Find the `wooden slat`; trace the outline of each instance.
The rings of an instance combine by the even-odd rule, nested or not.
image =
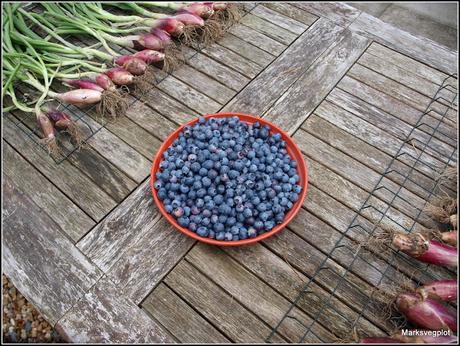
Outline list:
[[[318,18],[318,17],[306,11],[301,10],[298,8],[294,7],[292,3],[282,2],[274,2],[270,3],[268,2],[262,5],[286,16],[294,19],[297,21],[309,26],[315,22]]]
[[[277,25],[273,24],[266,20],[251,14],[247,14],[241,19],[240,23],[245,25],[256,30],[265,35],[285,45],[289,45],[293,41],[296,39],[297,35],[280,27]]]
[[[337,86],[339,88],[359,98],[364,101],[373,105],[392,115],[397,117],[412,125],[416,125],[422,115],[422,112],[391,96],[384,93],[348,76],[344,76]],[[435,128],[439,126],[438,130],[433,135],[437,138],[451,145],[455,145],[457,141],[457,131],[452,127],[445,123],[440,121],[429,114],[428,114],[423,117],[423,122],[430,126]],[[433,133],[433,129],[422,125],[419,129],[428,133]]]
[[[242,111],[260,116],[265,113],[274,102],[293,84],[332,43],[338,39],[343,30],[341,27],[332,25],[326,20],[321,19],[316,22],[303,34],[282,54],[256,78],[249,83],[237,96],[224,107],[224,111]]]
[[[262,68],[257,64],[228,49],[222,46],[215,44],[202,50],[202,52],[217,61],[248,77],[250,79],[254,77],[259,73]]]
[[[140,101],[137,101],[131,105],[127,111],[126,116],[150,133],[159,139],[162,140],[166,139],[168,135],[172,133],[177,127],[176,123],[163,116],[151,107],[145,103]],[[159,91],[154,93],[156,97],[158,95],[164,96],[154,99],[149,99],[149,104],[155,104],[157,101],[160,105],[156,107],[166,111],[164,112],[171,116],[176,109],[178,113],[176,117],[179,121],[185,116],[189,117],[190,115],[185,111],[171,107],[172,109],[168,111],[168,108],[161,108],[161,104],[167,103],[171,104],[166,95]],[[156,152],[157,148],[152,145],[152,153]]]
[[[269,250],[261,245],[255,244],[254,246],[225,248],[225,251],[247,269],[252,272],[291,301],[295,299],[309,278],[291,267],[286,261],[277,256]],[[339,337],[344,337],[349,333],[350,327],[350,321],[354,321],[358,317],[358,313],[352,310],[343,303],[334,297],[331,301],[333,308],[326,307],[324,313],[318,315],[318,323],[325,327]],[[296,305],[302,309],[315,319],[323,304],[330,294],[313,282],[308,289],[312,292],[305,295]],[[369,334],[377,334],[382,331],[364,319],[357,324],[357,328],[364,330]]]
[[[259,5],[252,10],[251,14],[255,15],[272,23],[297,35],[301,35],[308,27],[308,26],[296,20],[281,14],[268,8],[263,5]]]
[[[58,225],[26,195],[14,187],[13,183],[8,176],[4,174],[3,185],[3,246],[2,263],[4,272],[18,289],[40,312],[46,320],[52,324],[56,323],[62,315],[76,303],[82,296],[97,280],[102,275],[101,271],[84,256],[62,232]]]
[[[198,269],[209,277],[242,304],[252,311],[272,327],[275,327],[289,307],[290,305],[289,301],[277,293],[269,286],[260,280],[255,276],[243,268],[227,255],[217,248],[198,243],[185,257]],[[287,319],[280,327],[278,331],[281,335],[287,337],[290,341],[295,342],[299,340],[303,335],[305,328],[292,319]],[[332,340],[332,335],[321,326],[315,324],[313,331],[322,341]],[[298,308],[294,308],[290,315],[301,321],[307,326],[311,322],[311,318],[302,312]],[[306,343],[311,340],[305,340]]]
[[[457,72],[457,66],[458,54],[447,48],[424,37],[416,36],[386,23],[379,19],[365,13],[361,13],[360,15],[350,27],[350,29],[375,41],[410,57],[420,61],[428,65],[440,70],[445,73],[449,74]]]
[[[291,135],[296,130],[342,77],[366,48],[370,41],[347,30],[340,38],[336,44],[328,48],[310,67],[271,108],[267,113],[266,119],[278,125]]]
[[[221,105],[200,92],[192,88],[186,84],[175,78],[171,76],[169,76],[156,85],[159,89],[171,96],[196,112],[200,114],[203,114],[215,112],[221,107]],[[155,102],[153,98],[150,103]]]
[[[396,81],[430,98],[434,96],[438,91],[439,85],[428,80],[402,68],[386,60],[368,53],[364,53],[359,60],[358,63],[370,69]],[[452,99],[454,95],[451,91],[445,90],[441,90],[437,95],[448,99]],[[440,98],[439,102],[446,105],[450,105],[450,103]],[[454,108],[456,102],[454,100]]]
[[[187,61],[189,65],[221,83],[226,86],[236,91],[240,90],[245,85],[249,82],[249,79],[240,73],[233,70],[219,63],[203,54],[199,53],[192,58]]]
[[[119,295],[118,288],[108,279],[104,277],[89,291],[84,296],[58,323],[56,328],[60,334],[64,338],[69,342],[76,343],[173,343],[175,340],[162,326],[147,315],[144,311],[127,299]]]
[[[326,100],[324,100],[315,111],[317,115],[345,131],[380,150],[381,152],[392,156],[396,155],[401,148],[402,141],[387,133],[382,131],[375,126],[350,113],[342,108]],[[420,157],[421,162],[415,162],[415,158],[421,153],[416,153],[411,145],[405,145],[400,152],[405,152],[413,156],[414,158],[403,155],[397,160],[403,162],[418,171],[423,173],[426,177],[422,180],[415,180],[423,186],[432,187],[429,181],[434,179],[434,170],[422,163],[425,162],[432,163],[434,162],[432,157],[424,153]],[[333,140],[332,142],[328,141],[330,143],[340,143],[340,141]],[[363,152],[356,155],[363,157]],[[396,178],[393,173],[391,178]],[[365,162],[368,160],[364,159],[361,162]],[[332,138],[329,136],[324,139]],[[407,185],[412,187],[412,184]]]
[[[76,246],[84,253],[101,269],[106,272],[116,263],[136,240],[143,237],[153,226],[159,219],[159,212],[154,204],[149,185],[149,181],[145,181],[102,221],[85,236]]]
[[[299,8],[314,14],[320,17],[325,17],[337,24],[342,26],[347,27],[357,19],[361,11],[347,4],[338,2],[322,2],[318,3],[314,2],[296,2],[292,4]]]
[[[350,148],[358,148],[361,150],[353,150],[353,157],[361,162],[377,171],[378,173],[383,174],[390,163],[392,158],[398,151],[402,143],[396,141],[390,136],[363,121],[331,103],[325,101],[314,111],[317,116],[312,116],[311,119],[302,125],[302,128],[312,133],[327,134],[321,138],[331,145],[345,152]],[[410,175],[411,181],[406,182],[406,187],[423,198],[427,198],[430,190],[434,187],[435,183],[434,179],[429,176],[433,173],[431,170],[424,170],[416,166],[426,167],[422,165],[415,165],[403,155],[399,159],[394,161],[392,166],[399,174],[388,174],[388,178],[400,184],[403,183],[404,177],[400,174],[409,174],[410,167],[414,166],[414,170]],[[328,134],[327,130],[334,130],[334,136]],[[346,132],[356,137],[349,137],[345,132]],[[336,126],[343,131],[337,130]]]
[[[403,141],[409,138],[418,140],[414,145],[421,151],[425,142],[428,146],[423,151],[433,156],[435,162],[445,162],[453,150],[453,147],[443,142],[416,128],[408,124],[370,104],[361,100],[353,95],[338,89],[333,89],[327,97],[327,100],[333,102],[348,111],[374,125],[386,132]]]
[[[373,42],[369,47],[367,51],[368,53],[388,61],[397,66],[413,73],[419,76],[435,83],[441,85],[444,80],[448,75],[440,71],[418,61],[398,52],[398,51],[389,48],[375,42]]]
[[[4,142],[3,152],[4,166],[4,172],[11,180],[15,186],[19,186],[22,191],[39,207],[47,214],[48,214],[70,238],[73,242],[77,242],[94,224],[94,221],[79,208],[66,196],[28,162],[22,157],[8,144]]]
[[[184,64],[178,69],[173,72],[174,77],[191,86],[221,104],[227,103],[235,94],[233,90],[215,80],[196,70],[192,68],[188,65]]]
[[[227,343],[231,341],[220,332],[211,324],[194,310],[167,286],[161,282],[142,304],[142,308],[144,309],[164,326],[172,334],[182,343]]]
[[[324,263],[325,270],[318,270],[327,256],[311,245],[304,239],[289,230],[284,230],[275,236],[264,241],[264,244],[272,251],[282,258],[295,269],[311,278],[318,271],[318,272],[313,282],[325,288],[330,292],[336,290],[332,299],[338,298],[358,313],[363,312],[363,316],[371,321],[377,326],[385,330],[392,330],[394,327],[390,322],[382,318],[381,314],[378,310],[370,309],[362,310],[372,293],[373,286],[368,283],[352,272],[346,273],[344,268],[331,259],[327,259]],[[314,225],[305,227],[302,225],[305,229],[295,231],[302,235],[306,234],[308,239],[312,236],[316,242],[317,237],[312,235],[317,229]],[[328,225],[324,224],[319,230],[320,233],[329,234]],[[363,274],[368,275],[369,270],[364,270]],[[322,302],[326,304],[328,297]],[[342,280],[340,286],[336,285]],[[345,279],[340,279],[343,274]],[[376,306],[379,306],[376,301]]]
[[[181,261],[165,279],[165,283],[217,328],[228,338],[235,342],[262,342],[267,338],[271,331],[265,324],[238,302],[238,296],[233,296],[223,290],[190,264],[186,261]]]
[[[236,53],[237,53],[245,58],[254,62],[260,66],[264,67],[271,63],[274,58],[272,55],[252,44],[248,43],[234,35],[227,33],[218,43],[223,46]],[[252,43],[257,44],[256,41]]]
[[[425,113],[427,107],[430,102],[431,98],[425,96],[407,87],[369,69],[359,64],[355,64],[348,72],[348,76],[353,78],[376,89],[394,97],[403,102]],[[430,113],[440,119],[446,110],[446,107],[438,102],[434,102],[430,107],[430,109],[435,110],[438,114]],[[457,122],[457,112],[454,110],[449,110],[446,115],[449,120],[446,119],[442,121],[449,121]]]
[[[240,24],[231,27],[229,31],[232,34],[249,43],[254,44],[258,47],[267,52],[275,56],[276,56],[282,53],[286,47],[285,45],[263,34],[248,26]]]
[[[69,162],[65,161],[58,165],[53,160],[49,155],[34,142],[21,130],[15,125],[11,121],[7,116],[3,116],[3,137],[12,147],[20,149],[19,152],[26,157],[34,157],[33,164],[42,174],[52,180],[55,185],[92,218],[97,221],[104,217],[104,215],[117,204],[109,195]],[[28,130],[19,124],[18,126],[26,131]]]
[[[173,227],[165,218],[161,218],[142,238],[137,239],[129,246],[121,257],[111,268],[106,274],[117,286],[123,295],[127,297],[137,304],[141,302],[147,295],[177,263],[193,245],[196,242],[191,238],[186,236]],[[148,209],[143,212],[148,213]]]

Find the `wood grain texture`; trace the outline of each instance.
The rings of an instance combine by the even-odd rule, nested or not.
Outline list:
[[[238,72],[233,70],[226,66],[219,63],[214,60],[203,54],[199,53],[192,58],[187,61],[188,65],[202,72],[210,77],[215,79],[222,84],[236,91],[238,91],[248,83],[249,79],[245,76]]]
[[[160,218],[159,212],[155,205],[152,197],[148,180],[143,183],[121,203],[103,220],[82,239],[78,242],[77,247],[84,253],[99,267],[106,272],[116,263],[136,240],[144,236]]]
[[[218,248],[205,245],[200,242],[187,254],[186,259],[230,294],[238,301],[257,315],[272,327],[276,325],[290,306],[289,301],[273,290],[271,287],[243,268]],[[303,335],[305,328],[294,319],[286,319],[284,323],[279,327],[278,332],[293,342],[298,341]],[[331,333],[319,325],[314,325],[313,332],[323,341],[332,339]],[[290,315],[301,321],[307,326],[311,322],[311,318],[297,308],[293,308]]]
[[[4,141],[3,152],[3,171],[11,180],[14,185],[18,187],[40,208],[53,219],[53,220],[73,242],[76,242],[96,223],[79,208],[65,195],[45,177],[20,155],[8,144]]]
[[[309,26],[315,22],[318,18],[318,17],[308,12],[295,7],[293,3],[283,2],[274,2],[270,3],[268,2],[263,4],[263,6],[275,11],[286,16],[294,19],[297,21]]]
[[[294,19],[272,10],[264,5],[259,5],[252,10],[251,13],[252,14],[259,17],[264,19],[282,28],[287,30],[296,35],[301,35],[308,27],[308,26]]]
[[[53,324],[57,322],[61,316],[77,302],[82,296],[101,276],[102,272],[82,254],[64,234],[57,224],[27,196],[15,187],[8,176],[4,174],[3,185],[4,204],[2,213],[3,217],[3,246],[2,263],[4,272],[18,289],[40,312],[46,320]]]
[[[384,22],[381,20],[365,13],[361,13],[359,17],[354,22],[350,27],[350,29],[375,41],[410,57],[449,74],[457,72],[457,65],[458,53],[452,51],[446,47],[439,44],[426,38],[413,35],[409,33]]]
[[[263,246],[256,243],[255,245],[246,247],[240,247],[226,248],[223,250],[247,269],[256,275],[273,288],[291,301],[295,299],[309,278],[304,275],[293,268],[284,260]],[[350,321],[354,321],[358,316],[357,312],[352,310],[335,297],[331,301],[332,307],[325,307],[325,312],[319,315],[318,323],[325,327],[339,337],[344,337],[349,333],[350,327]],[[309,288],[312,294],[307,294],[296,304],[314,319],[317,315],[330,294],[314,283]],[[377,334],[382,331],[364,319],[358,323],[357,328],[364,330],[370,334]]]
[[[230,68],[244,75],[250,79],[255,77],[259,73],[262,68],[261,66],[230,50],[220,45],[215,44],[202,50],[202,54],[203,53],[212,58],[216,60]]]
[[[404,85],[430,98],[434,96],[438,91],[439,85],[415,74],[384,59],[365,52],[360,58],[358,62],[362,65],[368,68]],[[437,94],[448,99],[453,97],[452,91],[442,90]],[[440,99],[439,102],[446,105],[450,105],[450,102]],[[454,100],[453,107],[456,108],[456,100]]]
[[[286,51],[273,61],[273,63],[264,70],[253,80],[231,101],[224,107],[224,111],[242,111],[254,114],[259,116],[265,113],[270,107],[299,77],[309,69],[312,64],[326,49],[329,46],[338,39],[343,30],[341,27],[332,25],[327,21],[321,19],[316,22],[289,47]]]
[[[230,33],[251,44],[257,43],[257,47],[275,56],[276,56],[282,53],[287,46],[269,37],[246,25],[239,24],[231,27],[228,33]]]
[[[107,278],[103,276],[84,296],[57,324],[56,328],[62,336],[70,342],[77,343],[173,343],[175,340],[162,326],[147,315],[144,311],[127,299],[119,294],[118,288]]]
[[[252,44],[248,43],[234,35],[227,33],[218,43],[223,46],[249,60],[257,64],[262,67],[266,67],[268,65],[273,61],[274,57],[270,54]]]
[[[327,100],[333,102],[346,110],[376,126],[387,133],[392,135],[402,141],[413,139],[417,141],[414,144],[418,150],[422,150],[432,156],[433,164],[442,166],[442,162],[447,162],[447,159],[455,148],[441,141],[436,138],[432,138],[429,134],[412,126],[368,103],[361,100],[353,95],[336,88],[327,96]],[[426,144],[426,148],[422,147]]]
[[[387,61],[403,69],[435,83],[441,85],[444,80],[448,75],[438,70],[420,62],[396,51],[374,41],[368,48],[367,53],[368,53]]]
[[[321,105],[315,110],[315,115],[309,121],[302,125],[302,128],[312,133],[322,134],[326,131],[333,130],[335,136],[329,136],[327,132],[323,138],[326,142],[342,151],[347,152],[351,149],[353,157],[379,173],[383,174],[402,143],[395,142],[394,138],[388,136],[383,132],[358,118],[349,114],[344,110],[324,100]],[[408,189],[423,198],[427,198],[429,190],[435,187],[435,180],[424,174],[424,170],[419,171],[417,166],[411,173],[410,170],[414,162],[405,159],[405,154],[392,163],[392,168],[401,174],[396,174],[389,173],[387,177],[397,183],[402,184],[404,179],[403,174],[410,174],[410,181],[406,181],[406,185]],[[347,136],[349,133],[354,137]],[[433,172],[429,171],[428,174]]]
[[[192,238],[188,237],[180,232],[169,223],[165,218],[161,218],[153,227],[144,234],[142,238],[136,239],[125,249],[124,253],[120,258],[110,269],[106,274],[117,286],[122,293],[136,304],[139,304],[148,294],[181,259],[192,246],[195,242]]]
[[[20,149],[20,154],[26,157],[33,157],[33,166],[45,176],[52,180],[54,184],[78,206],[96,221],[102,219],[108,211],[114,207],[117,203],[110,196],[90,179],[69,162],[65,161],[57,166],[51,157],[25,134],[28,130],[22,125],[17,125],[25,131],[18,130],[7,115],[3,117],[3,137],[12,147]]]
[[[267,338],[271,331],[265,324],[239,302],[237,298],[226,292],[216,284],[204,275],[187,261],[181,261],[165,279],[165,283],[211,323],[215,326],[228,338],[234,342],[262,342]]]
[[[175,78],[170,76],[157,84],[157,87],[164,92],[173,97],[191,109],[200,114],[204,114],[216,112],[221,106],[221,105],[207,96],[196,90],[192,88],[186,84]]]
[[[337,88],[341,89],[382,110],[412,125],[416,125],[423,113],[392,96],[387,94],[348,76],[344,76],[344,78],[338,83]],[[432,127],[421,126],[419,129],[428,133],[433,133],[433,128],[439,127],[437,131],[433,135],[437,138],[451,145],[456,145],[457,132],[455,128],[437,119],[430,114],[426,114],[423,119],[423,122]]]
[[[340,38],[336,44],[328,48],[310,67],[282,96],[270,109],[265,117],[268,120],[283,128],[287,133],[292,134],[308,117],[320,102],[343,76],[347,71],[351,67],[368,45],[370,41],[347,30]]]
[[[173,76],[185,83],[189,85],[221,104],[224,104],[230,100],[234,96],[235,92],[226,86],[213,79],[202,73],[192,68],[188,65],[185,64],[173,72]]]
[[[219,331],[210,323],[199,314],[167,286],[161,282],[142,304],[142,308],[144,309],[164,326],[172,334],[182,343],[227,343],[231,341]]]
[[[320,17],[325,17],[340,26],[347,27],[357,19],[361,12],[361,11],[347,4],[339,2],[323,2],[319,3],[313,2],[296,2],[292,4],[301,9],[309,12]]]
[[[257,16],[253,15],[249,13],[241,19],[240,23],[245,25],[271,38],[276,41],[285,45],[289,45],[296,39],[297,35],[274,24],[268,21]]]

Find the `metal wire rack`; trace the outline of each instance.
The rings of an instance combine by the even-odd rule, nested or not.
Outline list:
[[[348,227],[340,236],[334,246],[303,287],[279,322],[265,341],[270,342],[273,336],[288,319],[294,319],[301,324],[304,333],[299,340],[292,342],[304,343],[308,335],[323,341],[314,331],[314,326],[322,321],[327,321],[326,311],[332,311],[341,316],[349,327],[350,336],[353,332],[361,337],[368,336],[366,332],[357,328],[361,319],[367,318],[369,310],[374,309],[374,294],[385,284],[391,283],[399,285],[391,275],[397,270],[396,262],[403,263],[419,274],[415,277],[407,277],[417,286],[421,284],[421,278],[432,279],[436,278],[435,272],[431,266],[422,264],[397,251],[389,249],[389,256],[385,257],[386,265],[383,269],[376,266],[369,260],[369,256],[382,258],[382,254],[370,253],[364,246],[350,246],[350,232],[361,232],[365,240],[369,240],[384,221],[402,229],[409,233],[413,231],[416,225],[422,216],[424,208],[416,207],[400,193],[408,183],[415,185],[425,193],[425,204],[438,192],[439,184],[439,176],[448,166],[456,164],[457,138],[451,138],[451,143],[456,143],[452,151],[447,154],[439,152],[432,144],[433,138],[441,135],[447,138],[451,137],[440,128],[441,124],[445,124],[451,121],[448,117],[448,111],[458,114],[454,106],[458,99],[457,79],[457,73],[445,78],[403,143],[388,165],[376,184],[354,216]],[[347,279],[347,275],[353,272],[354,266],[358,260],[363,261],[379,274],[379,278],[370,294],[367,295],[364,302],[360,302],[360,308],[353,307],[354,302],[348,302],[356,311],[352,318],[346,316],[331,303],[335,299],[339,299],[338,292],[344,284],[361,292],[360,287]],[[315,284],[321,284],[319,277],[324,271],[333,270],[327,263],[334,258],[334,254],[339,250],[348,252],[351,260],[343,269],[341,274],[335,273],[338,279],[334,287],[328,291],[327,297],[319,297],[310,287]],[[316,300],[322,302],[320,308],[311,313],[311,321],[308,325],[294,317],[294,308],[300,308],[298,303],[307,299],[309,295],[315,295]],[[416,214],[410,225],[404,225],[390,216],[389,211],[398,200],[403,201],[412,207]],[[427,189],[411,177],[417,166],[426,168],[433,182],[432,188]],[[394,313],[391,319],[394,330],[384,330],[390,332],[407,324],[403,317]],[[391,196],[388,202],[374,206],[372,200],[384,191]],[[435,153],[440,164],[434,165],[421,158],[429,149],[431,153]],[[397,189],[385,183],[391,175],[398,175],[403,178]],[[407,171],[401,172],[396,163],[403,158],[408,159],[411,163]],[[423,142],[414,137],[414,131],[421,129],[429,134],[427,141]],[[372,209],[378,216],[376,222],[366,221],[366,215]],[[338,338],[348,338],[343,335],[337,335]]]
[[[83,134],[82,145],[85,145],[94,136],[106,126],[109,120],[99,115],[96,111],[96,104],[85,108],[76,107],[72,105],[68,105],[55,101],[58,105],[57,108],[63,111],[72,118],[75,123],[81,127]],[[20,131],[24,132],[31,141],[41,149],[48,153],[47,145],[41,139],[41,132],[40,128],[35,120],[35,115],[31,113],[23,114],[19,116],[14,112],[9,114],[9,118]],[[60,145],[60,152],[50,156],[54,161],[58,165],[69,158],[68,157],[81,147],[72,141],[66,132],[58,132],[55,137]],[[27,102],[30,98],[30,94],[34,91],[22,83],[15,86],[17,99]],[[196,44],[193,53],[186,57],[185,63],[206,48]],[[162,76],[155,76],[154,84],[159,84],[172,73],[162,73]],[[129,54],[128,50],[110,44],[111,48],[116,52],[123,54]],[[26,9],[33,11],[39,9],[39,4],[36,3],[26,4]],[[128,106],[128,108],[140,100],[141,98],[130,92],[133,99]],[[243,9],[245,14],[249,12],[258,4],[256,3],[250,8]],[[70,41],[75,41],[72,37],[64,37]]]

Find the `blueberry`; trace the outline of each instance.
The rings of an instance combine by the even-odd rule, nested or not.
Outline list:
[[[182,216],[184,213],[184,209],[182,207],[178,207],[173,210],[173,215],[178,218]]]
[[[206,227],[202,226],[200,226],[199,228],[198,226],[196,233],[202,237],[204,237],[208,236],[209,232],[209,231]]]
[[[172,205],[167,204],[164,206],[167,213],[171,214],[174,208],[173,209]]]
[[[223,203],[224,201],[224,199],[222,195],[218,194],[216,195],[215,195],[213,199],[216,204],[219,205]]]
[[[179,225],[183,227],[188,227],[190,222],[189,223],[189,218],[185,217],[179,217],[177,221],[178,221]]]
[[[247,218],[251,217],[253,214],[251,209],[244,209],[243,214],[244,217]]]
[[[255,238],[257,236],[257,232],[255,228],[251,227],[249,227],[247,231],[247,236],[250,238]]]
[[[302,192],[302,187],[298,185],[294,185],[293,190],[295,193],[300,194],[301,190]]]
[[[218,240],[224,240],[225,236],[225,232],[219,232],[217,233],[216,234],[215,239]]]
[[[230,241],[233,239],[233,234],[230,232],[226,232],[224,238],[225,240]]]

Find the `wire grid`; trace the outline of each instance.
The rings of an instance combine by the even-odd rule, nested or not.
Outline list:
[[[433,172],[433,177],[437,176],[456,161],[457,144],[449,155],[441,153],[430,145],[435,134],[441,134],[449,138],[449,135],[442,132],[439,128],[446,118],[449,110],[457,112],[453,106],[458,97],[457,85],[457,74],[453,74],[446,77],[436,92],[401,146],[388,165],[373,189],[354,216],[346,230],[342,233],[332,249],[326,256],[312,276],[310,277],[279,322],[272,330],[265,342],[270,342],[273,336],[287,319],[295,319],[304,329],[304,333],[297,343],[303,343],[309,334],[324,342],[312,329],[319,320],[328,320],[324,310],[331,310],[346,320],[350,328],[350,334],[357,331],[357,326],[360,321],[372,307],[374,293],[379,289],[384,281],[392,282],[396,285],[400,284],[388,275],[396,269],[393,265],[396,260],[402,261],[426,278],[433,279],[437,277],[430,271],[432,267],[414,260],[400,252],[390,249],[390,257],[386,258],[387,266],[382,270],[374,265],[363,256],[365,249],[359,245],[356,249],[344,243],[350,242],[349,233],[358,230],[364,231],[369,241],[379,225],[385,219],[404,229],[408,233],[412,232],[424,209],[415,206],[408,200],[402,196],[401,191],[408,181],[416,185],[426,193],[425,204],[432,197],[439,186],[439,180],[435,179],[433,187],[429,190],[410,177],[417,165],[423,165]],[[356,313],[356,318],[351,319],[335,308],[331,302],[332,298],[341,299],[336,295],[345,282],[360,292],[361,288],[346,279],[347,274],[351,272],[353,265],[358,258],[380,273],[379,280],[363,303],[360,311]],[[352,256],[351,262],[344,269],[337,282],[333,289],[328,294],[327,299],[320,297],[309,288],[313,283],[320,284],[318,277],[323,271],[332,270],[327,263],[338,249],[347,250]],[[312,320],[307,325],[290,314],[301,299],[305,299],[309,294],[323,302],[317,313],[311,314]],[[398,198],[410,205],[417,212],[410,226],[404,225],[389,216],[388,212]],[[382,210],[372,205],[370,199],[383,189],[392,196],[390,202],[385,202],[386,208]],[[442,167],[437,167],[420,159],[427,149],[439,155],[438,159],[444,163]],[[397,174],[403,177],[403,181],[395,191],[384,185],[384,179],[391,174]],[[394,163],[404,156],[409,157],[413,162],[409,167],[408,172],[401,172],[394,168]],[[413,138],[414,131],[423,127],[429,134],[428,140],[424,143],[417,139]],[[371,209],[380,215],[377,222],[361,222],[360,219],[366,219],[363,214]],[[390,321],[396,326],[400,327],[407,324],[403,316],[393,316]],[[405,149],[407,145],[413,145],[414,140],[419,143],[418,154],[414,155]],[[432,107],[435,102],[439,106],[440,102],[446,107],[444,112],[435,111]],[[426,117],[436,116],[437,122],[434,126],[426,123]],[[365,331],[359,331],[361,337],[368,336]],[[420,279],[414,279],[416,286],[421,284]],[[372,254],[375,260],[376,254]]]
[[[84,138],[82,140],[82,145],[84,145],[95,135],[106,126],[109,120],[99,115],[95,109],[98,105],[93,105],[83,108],[65,104],[56,100],[57,108],[68,114],[77,125],[83,125]],[[10,118],[15,126],[16,126],[23,132],[41,149],[48,153],[48,149],[46,144],[42,139],[41,130],[34,118],[35,114],[27,112],[26,117],[16,117],[12,113]],[[80,146],[70,140],[69,135],[65,132],[56,132],[56,139],[60,146],[60,153],[50,156],[54,161],[58,165],[68,159],[70,155],[79,150]],[[19,83],[15,87],[17,98],[21,100],[28,100],[28,95],[22,90],[32,90],[23,83]],[[205,48],[198,44],[192,48],[196,51],[185,59],[190,60]],[[24,6],[28,10],[33,11],[39,8],[39,3],[32,3]],[[155,76],[155,84],[159,84],[172,73],[168,72],[162,77]],[[128,108],[141,99],[131,92],[130,94],[134,99],[129,103]],[[123,55],[121,51],[126,49],[109,44],[114,51]],[[256,3],[249,9],[243,9],[244,15],[251,11],[258,4]],[[67,35],[64,39],[71,41],[75,39]],[[96,123],[93,119],[97,119]]]

